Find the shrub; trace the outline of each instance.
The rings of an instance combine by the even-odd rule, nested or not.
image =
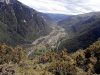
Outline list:
[[[26,58],[26,54],[24,53],[22,48],[20,47],[13,48],[4,44],[2,44],[4,45],[0,44],[0,64],[9,63],[9,62],[18,63],[22,60],[24,60]]]

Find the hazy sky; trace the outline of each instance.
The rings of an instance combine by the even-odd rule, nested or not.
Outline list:
[[[29,6],[41,12],[57,13],[66,14],[79,14],[91,12],[98,11],[100,11],[100,0],[18,0]]]

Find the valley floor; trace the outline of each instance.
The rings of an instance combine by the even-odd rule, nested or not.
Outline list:
[[[57,48],[57,47],[60,43],[62,39],[63,41],[63,39],[66,35],[68,38],[68,35],[65,31],[65,29],[59,26],[55,26],[57,25],[53,26],[52,25],[52,30],[50,34],[46,36],[43,36],[34,41],[33,42],[31,45],[32,46],[29,46],[27,50],[28,50],[28,56],[32,54],[33,52],[34,54],[34,52],[38,46],[42,45],[43,46],[47,46],[51,48]],[[26,46],[27,46],[27,45],[26,44]]]

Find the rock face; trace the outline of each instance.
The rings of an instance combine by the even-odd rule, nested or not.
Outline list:
[[[44,20],[39,14],[39,13],[31,8],[27,7],[29,6],[24,5],[21,3],[15,0],[9,0],[13,3],[7,4],[2,2],[5,1],[9,1],[7,0],[2,0],[0,3],[0,42],[2,42],[7,43],[12,45],[17,44],[30,43],[34,40],[40,36],[41,36],[45,35],[49,33],[51,29],[50,28]]]

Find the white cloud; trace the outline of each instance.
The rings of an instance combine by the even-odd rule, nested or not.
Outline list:
[[[79,14],[86,13],[94,11],[100,11],[100,7],[99,9],[100,5],[100,0],[18,0],[29,6],[41,12],[57,13],[68,14]]]

